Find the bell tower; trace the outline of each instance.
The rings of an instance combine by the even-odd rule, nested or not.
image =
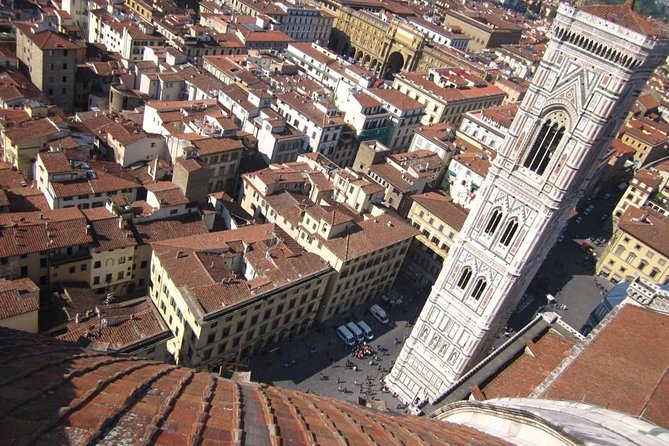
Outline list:
[[[436,401],[490,349],[496,335],[506,322],[554,243],[599,164],[605,159],[612,139],[653,70],[665,60],[669,51],[666,29],[633,11],[631,4],[576,7],[562,2],[553,24],[552,36],[538,70],[488,174],[471,211],[428,299],[386,382],[405,402]]]

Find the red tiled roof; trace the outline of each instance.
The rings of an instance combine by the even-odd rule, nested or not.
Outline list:
[[[81,211],[75,208],[66,208],[42,212],[35,212],[0,214],[0,257],[8,257],[60,248],[87,244],[92,242],[91,236],[87,234],[86,220]]]
[[[222,153],[233,151],[242,150],[243,148],[243,143],[239,140],[228,138],[211,138],[192,141],[193,146],[198,149],[198,154],[206,156],[207,155]]]
[[[634,206],[629,206],[621,217],[618,225],[619,229],[629,234],[659,252],[664,256],[669,257],[669,217],[664,216],[649,208],[644,208],[640,209]]]
[[[468,101],[474,99],[482,99],[492,97],[497,97],[502,100],[506,95],[500,88],[487,84],[485,86],[466,88],[446,88],[442,87],[430,80],[426,78],[426,72],[404,72],[398,76],[416,85],[422,90],[430,93],[446,102]]]
[[[374,218],[370,218],[358,223],[356,230],[347,232],[340,236],[332,239],[327,240],[325,245],[335,256],[346,261],[378,251],[379,249],[395,245],[405,240],[410,239],[419,234],[419,231],[407,223],[402,219],[390,213],[386,213]]]
[[[369,410],[357,405],[311,394],[264,385],[239,383],[224,379],[213,374],[128,356],[109,356],[60,341],[0,327],[0,348],[3,352],[3,371],[0,395],[3,416],[0,425],[3,441],[9,444],[20,442],[28,444],[233,444],[240,441],[245,444],[332,445],[404,444],[408,445],[495,446],[510,443],[465,425],[412,416],[397,416]]]
[[[135,234],[136,238],[140,244],[147,244],[159,241],[192,235],[200,234],[204,234],[208,232],[204,223],[198,215],[194,213],[190,213],[183,216],[171,219],[166,219],[134,224],[132,228]]]
[[[275,30],[264,30],[262,31],[253,31],[245,33],[242,30],[242,34],[246,34],[244,38],[245,43],[252,42],[293,42],[296,40],[281,31]]]
[[[666,406],[669,399],[669,385],[667,381],[669,368],[669,315],[658,312],[627,303],[594,337],[557,377],[542,394],[541,398],[576,401],[596,405],[638,416],[665,428],[669,428],[669,411],[659,409]]]
[[[154,194],[159,201],[161,205],[168,206],[175,206],[189,203],[189,201],[177,185],[168,181],[161,181],[145,185],[146,189]]]
[[[194,158],[178,158],[175,163],[175,165],[180,165],[188,172],[192,172],[199,169],[211,169],[205,162],[198,160]]]
[[[95,173],[95,178],[86,178],[62,182],[54,181],[50,183],[53,189],[55,196],[60,198],[81,195],[88,195],[94,193],[106,193],[115,192],[125,189],[132,189],[141,187],[135,178],[123,171],[121,166],[114,163],[98,161],[87,163]]]
[[[662,182],[662,176],[651,171],[647,169],[639,169],[633,178],[641,183],[646,185],[653,189],[657,189]]]
[[[28,278],[21,278],[14,280],[0,279],[0,320],[39,310],[39,288]]]
[[[467,146],[464,151],[454,157],[454,159],[482,177],[486,176],[491,165],[486,153],[473,146]]]
[[[573,341],[551,330],[547,330],[537,338],[529,341],[521,355],[515,359],[480,389],[487,399],[513,397],[528,397],[535,389],[567,356],[574,345]]]
[[[71,341],[103,351],[121,351],[135,347],[160,335],[167,335],[169,330],[156,309],[147,297],[140,300],[109,305],[98,305],[97,307],[100,311],[100,318],[95,315],[86,317],[82,314],[79,322],[74,321],[67,324],[63,333],[57,334],[56,338],[67,341]],[[100,328],[100,319],[106,320],[105,326]]]
[[[48,174],[71,172],[73,169],[70,164],[66,156],[61,152],[40,152],[38,156],[45,168]]]
[[[483,110],[482,115],[487,117],[495,122],[499,123],[503,128],[509,129],[517,112],[518,108],[518,104],[510,104],[496,107],[491,107]]]
[[[19,126],[6,129],[4,131],[5,136],[14,144],[20,146],[25,143],[29,143],[39,138],[47,138],[58,135],[60,133],[60,129],[54,125],[51,119],[45,118],[34,121],[26,122]]]
[[[0,188],[5,189],[23,188],[22,184],[23,185],[28,183],[28,181],[24,175],[20,172],[13,169],[11,164],[0,162]]]
[[[641,34],[649,36],[663,36],[667,35],[667,28],[658,21],[643,16],[632,9],[632,3],[627,1],[622,4],[602,4],[583,6],[578,9],[607,20]]]
[[[375,107],[380,107],[383,105],[379,101],[371,96],[366,94],[362,92],[353,94],[353,98],[359,103],[362,108]]]
[[[205,312],[211,313],[266,293],[277,288],[287,286],[299,280],[310,276],[323,274],[329,270],[329,266],[315,254],[303,251],[302,248],[292,249],[288,245],[293,241],[273,224],[247,226],[233,230],[205,234],[168,240],[152,244],[154,253],[176,287],[187,287]],[[243,256],[254,271],[264,272],[254,279],[236,278],[234,272],[225,264],[225,257]],[[283,238],[276,244],[267,243],[276,237]]]
[[[51,210],[45,196],[39,189],[27,187],[18,187],[6,191],[10,204],[10,212],[22,212],[45,211]],[[0,177],[3,175],[1,172]]]
[[[400,110],[411,110],[424,108],[426,106],[398,90],[396,89],[369,89],[368,92]]]
[[[429,192],[418,195],[413,195],[412,199],[431,213],[456,230],[460,231],[467,217],[469,211],[465,208],[453,202],[453,199],[447,193],[439,191],[440,192]]]
[[[63,34],[52,32],[54,31],[47,30],[35,32],[31,24],[25,23],[15,23],[13,24],[29,39],[39,48],[43,50],[54,49],[62,50],[65,49],[74,49],[74,50],[85,47],[85,43],[80,40],[72,40],[68,38]]]
[[[635,119],[629,119],[621,129],[621,133],[626,133],[637,139],[638,139],[652,146],[669,142],[669,137],[666,132],[660,131],[661,124],[647,120]]]
[[[93,244],[92,248],[94,252],[99,252],[108,251],[136,246],[137,242],[132,232],[124,225],[120,225],[121,218],[113,214],[105,208],[97,208],[87,209],[82,211],[89,221],[92,229]]]

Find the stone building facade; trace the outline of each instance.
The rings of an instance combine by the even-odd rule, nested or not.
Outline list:
[[[586,6],[578,9],[563,2],[559,7],[552,31],[553,36],[531,86],[490,169],[473,207],[411,334],[385,382],[407,403],[435,402],[488,351],[565,225],[571,211],[588,185],[621,123],[655,67],[664,62],[669,51],[669,42],[661,27],[638,15],[629,5]]]

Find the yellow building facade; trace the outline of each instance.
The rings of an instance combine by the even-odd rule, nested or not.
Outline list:
[[[638,208],[630,205],[621,217],[616,231],[596,267],[596,272],[615,283],[622,281],[630,281],[639,276],[648,281],[664,284],[669,283],[669,218],[658,213],[649,208]]]
[[[388,21],[380,16],[361,10],[356,10],[346,7],[337,8],[337,16],[335,20],[332,35],[333,48],[339,53],[351,57],[354,62],[380,74],[389,73],[395,73],[401,70],[414,70],[424,42],[423,34],[410,25],[396,21]]]
[[[313,324],[333,269],[316,256],[294,246],[273,224],[251,226],[229,231],[205,234],[155,243],[151,267],[151,280],[150,297],[174,335],[167,348],[178,364],[201,368],[210,368],[228,363],[304,332]]]

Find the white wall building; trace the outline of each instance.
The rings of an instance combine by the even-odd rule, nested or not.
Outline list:
[[[466,34],[453,32],[433,23],[421,18],[412,17],[408,19],[411,24],[425,34],[428,39],[438,44],[441,44],[453,47],[461,51],[465,51],[469,43],[470,39]]]
[[[500,149],[518,108],[516,104],[493,107],[487,109],[468,112],[465,115],[457,133],[459,137],[483,150],[495,152]]]
[[[328,43],[334,20],[334,16],[326,11],[306,6],[301,6],[297,4],[277,3],[275,4],[285,12],[278,29],[294,39],[301,42],[316,42],[325,45]]]
[[[314,100],[308,97],[300,95],[294,92],[287,92],[277,96],[276,106],[278,111],[286,120],[290,124],[306,135],[309,139],[310,151],[317,152],[327,156],[336,151],[344,122],[339,114],[335,105],[321,100]]]

